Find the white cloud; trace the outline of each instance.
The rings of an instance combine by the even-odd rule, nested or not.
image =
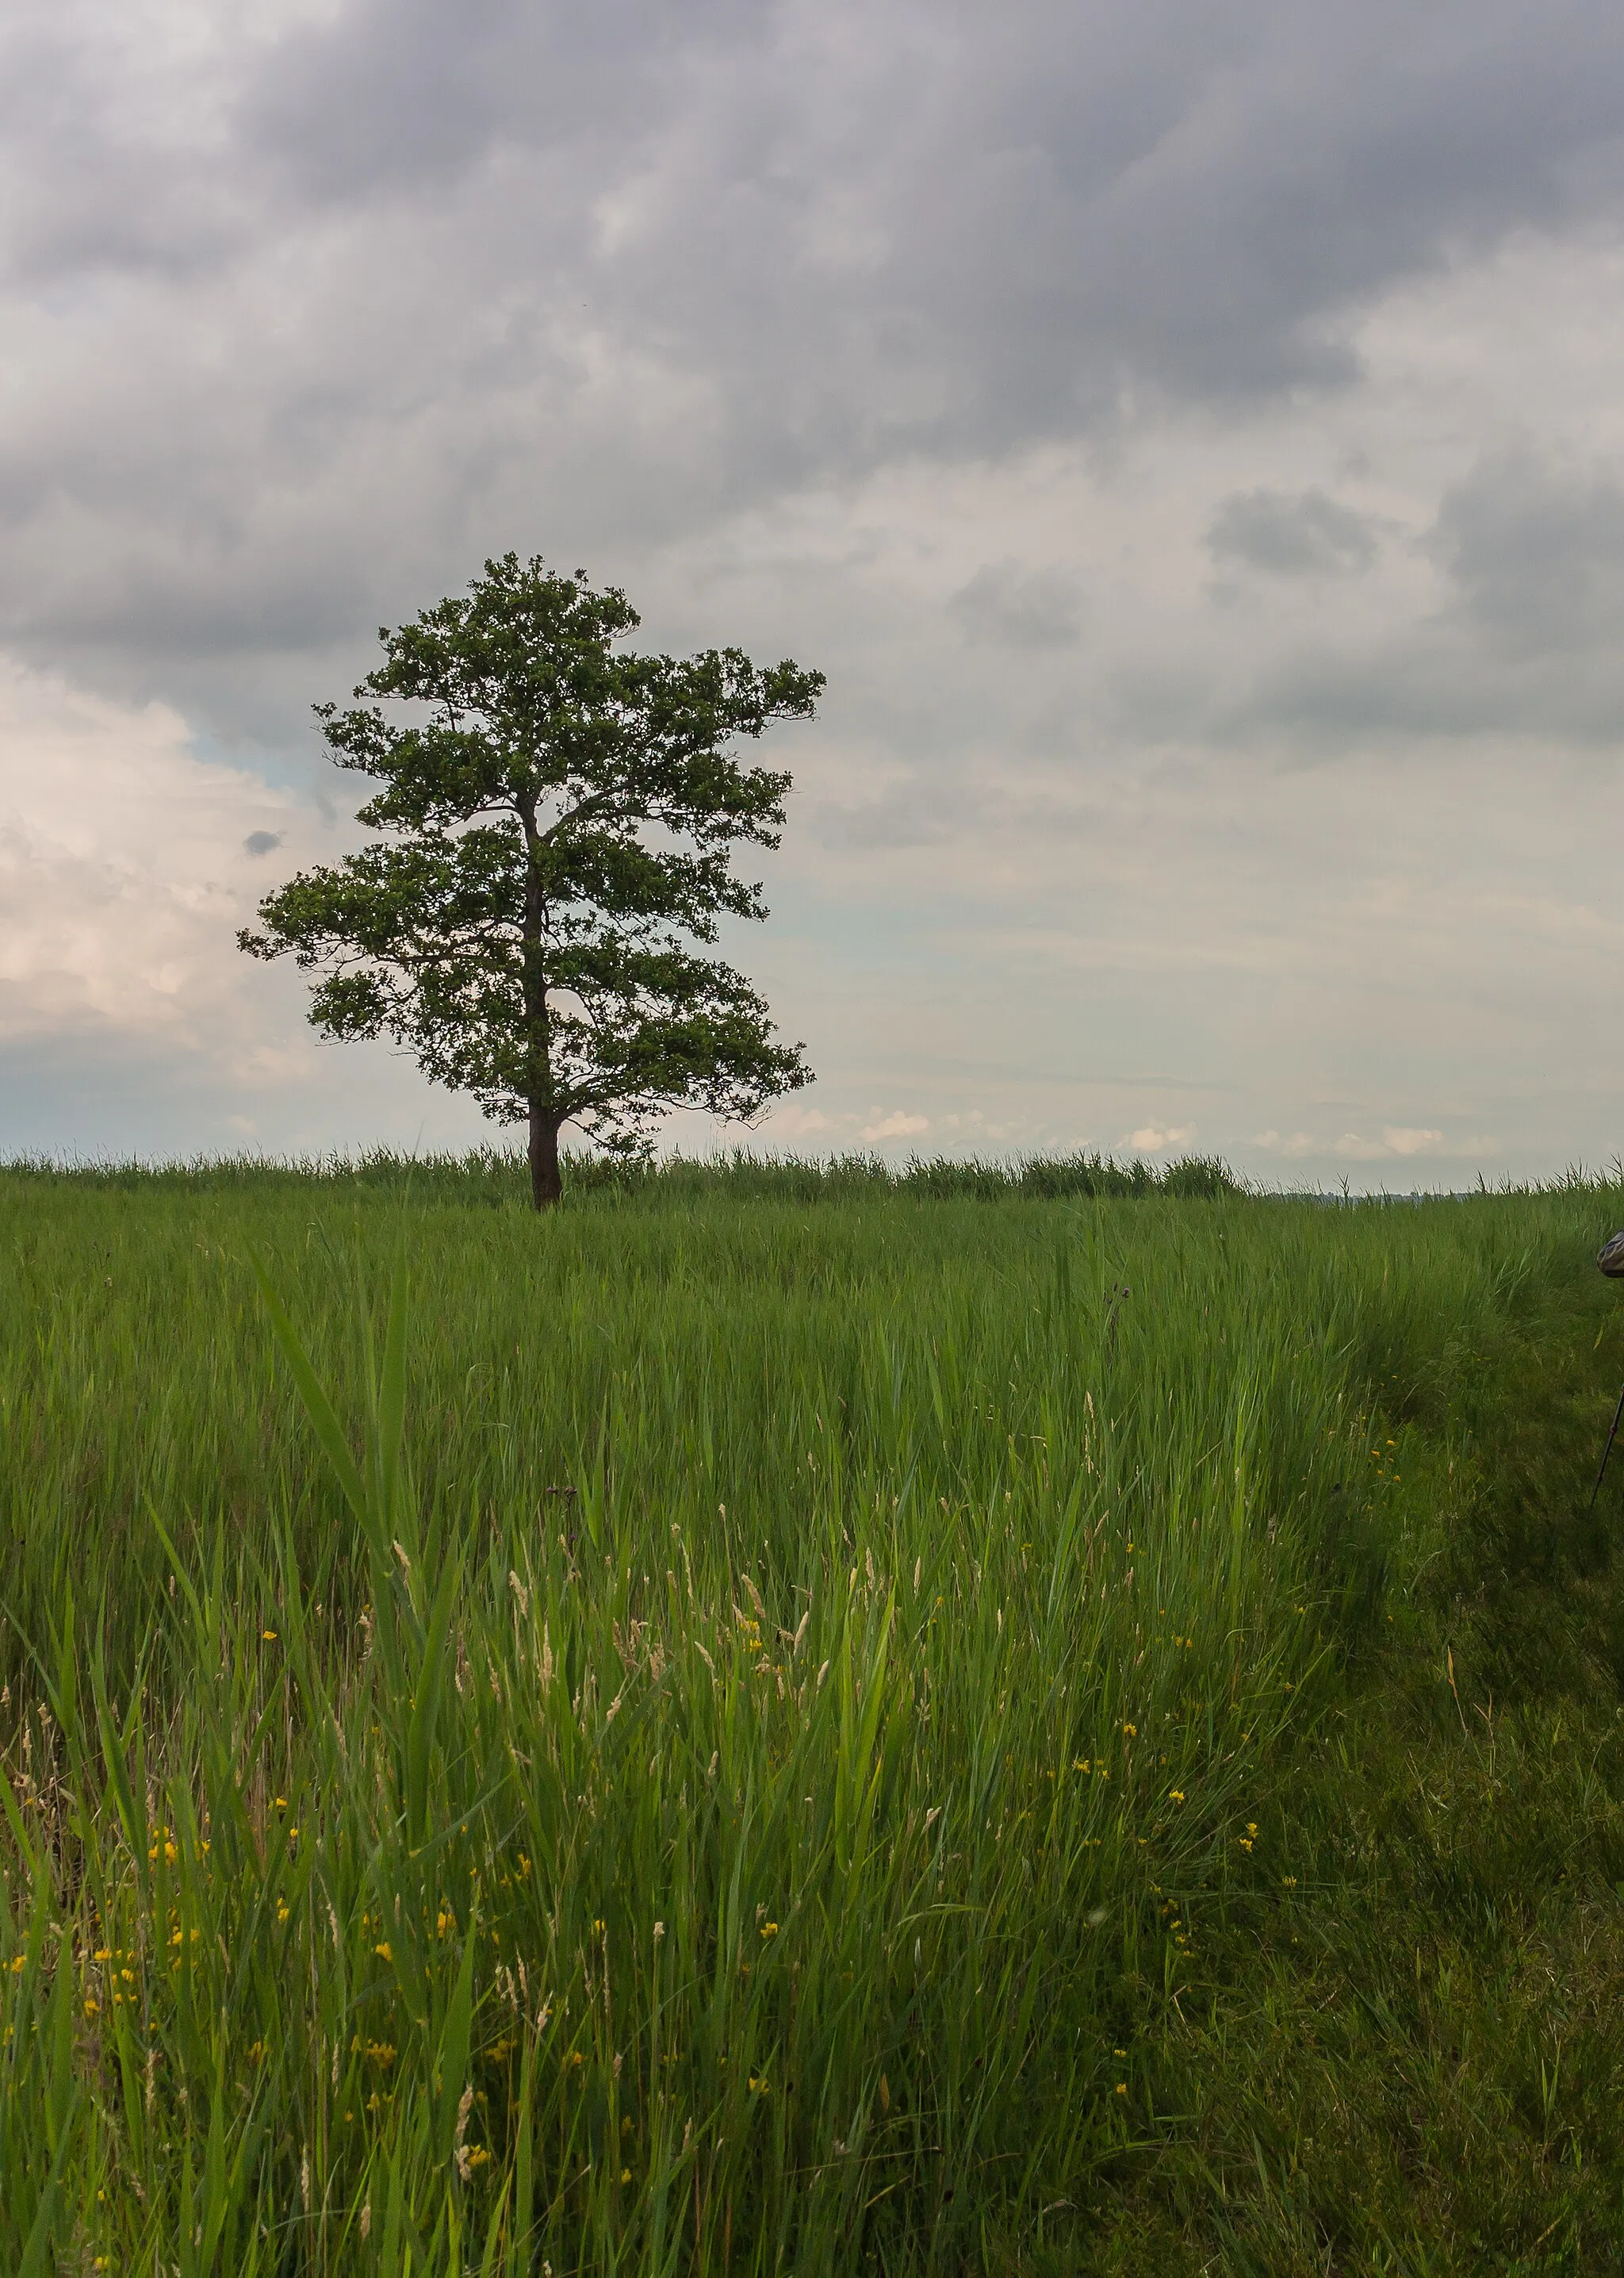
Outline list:
[[[1334,1142],[1330,1152],[1350,1160],[1365,1161],[1407,1158],[1444,1151],[1444,1134],[1440,1129],[1385,1126],[1378,1139],[1352,1132],[1345,1133]]]
[[[0,938],[0,1037],[109,1028],[129,1039],[156,1033],[182,1041],[229,1028],[250,978],[233,937],[269,883],[251,842],[313,844],[317,818],[252,774],[197,759],[184,721],[168,707],[122,707],[0,660],[0,894],[7,916]]]
[[[1149,1124],[1133,1131],[1119,1141],[1118,1145],[1143,1153],[1158,1152],[1189,1144],[1197,1136],[1197,1127],[1193,1124],[1161,1128]]]
[[[1393,1150],[1380,1140],[1349,1132],[1344,1134],[1332,1143],[1329,1151],[1338,1157],[1354,1161],[1368,1162],[1390,1158]]]
[[[831,1117],[819,1109],[792,1099],[775,1107],[763,1123],[762,1129],[775,1141],[792,1141],[820,1138],[852,1121],[850,1116],[840,1118]]]
[[[1383,1142],[1395,1156],[1407,1157],[1421,1153],[1437,1151],[1443,1146],[1444,1134],[1440,1129],[1387,1126],[1383,1128]]]
[[[1323,1151],[1323,1144],[1303,1130],[1284,1135],[1272,1128],[1253,1135],[1248,1144],[1264,1152],[1290,1159],[1298,1159]]]
[[[930,1129],[930,1118],[921,1115],[911,1114],[898,1109],[881,1117],[878,1108],[871,1112],[876,1119],[862,1128],[859,1135],[865,1141],[876,1142],[920,1135]]]
[[[1370,1163],[1431,1156],[1454,1162],[1487,1160],[1501,1152],[1501,1143],[1494,1137],[1479,1135],[1451,1139],[1438,1128],[1384,1126],[1378,1137],[1350,1131],[1335,1137],[1316,1136],[1301,1129],[1285,1135],[1272,1128],[1252,1135],[1247,1144],[1270,1157],[1289,1160],[1330,1159]]]
[[[484,1135],[476,1115],[428,1089],[381,1046],[324,1051],[303,1021],[304,984],[290,968],[258,966],[237,952],[234,932],[286,868],[335,852],[335,835],[312,807],[250,771],[198,758],[184,720],[169,707],[122,707],[0,658],[0,1152],[30,1147],[118,1154],[142,1148],[184,1152],[245,1142],[310,1149],[377,1136],[401,1144]],[[276,863],[251,847],[268,838]]]

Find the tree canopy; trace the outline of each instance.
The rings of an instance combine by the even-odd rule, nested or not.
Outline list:
[[[774,720],[812,717],[824,677],[789,661],[761,669],[733,647],[680,659],[618,647],[640,623],[626,595],[507,554],[456,596],[381,637],[386,660],[356,688],[357,708],[315,707],[334,761],[381,784],[357,817],[382,837],[334,866],[303,871],[260,903],[260,929],[239,934],[244,951],[320,972],[309,1018],[335,1040],[389,1036],[410,1049],[431,1079],[473,1094],[495,1120],[528,1122],[533,1199],[539,1209],[560,1194],[559,1129],[568,1122],[611,1151],[639,1150],[663,1112],[682,1105],[746,1120],[772,1098],[812,1080],[798,1046],[776,1042],[766,1004],[743,975],[713,954],[720,918],[765,919],[760,887],[734,874],[736,845],[777,846],[790,777],[735,755]],[[412,707],[405,720],[385,715],[385,699]]]

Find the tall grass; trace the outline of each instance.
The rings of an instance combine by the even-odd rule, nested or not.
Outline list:
[[[1596,1192],[1341,1213],[1227,1199],[914,1204],[880,1179],[752,1206],[670,1178],[635,1210],[611,1192],[539,1222],[443,1181],[74,1177],[18,1170],[0,1183],[4,1784],[0,1785],[0,2259],[17,2271],[805,2270],[976,2265],[1041,2237],[1178,2116],[1159,2108],[1146,2033],[1201,1966],[1186,1899],[1244,1869],[1272,1762],[1334,1692],[1405,1547],[1406,1509],[1374,1389],[1502,1317],[1544,1262],[1606,1229]]]
[[[567,1153],[561,1164],[566,1200],[616,1196],[659,1204],[677,1200],[873,1201],[901,1195],[933,1199],[1110,1199],[1160,1196],[1209,1199],[1243,1190],[1218,1159],[1187,1156],[1158,1166],[1137,1157],[1122,1163],[1096,1151],[1014,1159],[914,1156],[898,1166],[873,1152],[796,1158],[736,1149],[712,1157],[629,1158]],[[308,1158],[198,1158],[187,1163],[150,1164],[136,1160],[60,1161],[46,1157],[16,1160],[0,1170],[45,1183],[66,1181],[76,1190],[265,1193],[271,1189],[410,1192],[416,1198],[530,1207],[529,1166],[523,1154],[487,1145],[469,1152],[407,1156],[386,1148]]]

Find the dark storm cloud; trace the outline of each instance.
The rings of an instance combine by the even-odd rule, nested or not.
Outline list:
[[[1348,324],[1372,295],[1525,226],[1564,227],[1609,204],[1624,96],[1624,16],[1591,0],[1315,6],[1297,0],[981,6],[609,0],[587,10],[498,0],[349,0],[323,11],[185,11],[156,0],[14,9],[0,38],[4,300],[15,379],[0,447],[0,633],[30,657],[196,707],[217,731],[272,722],[335,646],[347,665],[378,621],[462,578],[484,548],[529,538],[621,572],[645,551],[797,485],[835,483],[891,461],[978,459],[1106,430],[1125,402],[1171,398],[1228,407],[1352,378]],[[1271,540],[1351,562],[1357,543],[1327,501]],[[1033,595],[1002,610],[1003,638],[1058,624],[1064,611]]]
[[[1215,516],[1206,543],[1216,562],[1285,576],[1355,573],[1369,567],[1375,558],[1377,542],[1370,518],[1350,510],[1317,489],[1293,495],[1257,488],[1226,499]]]

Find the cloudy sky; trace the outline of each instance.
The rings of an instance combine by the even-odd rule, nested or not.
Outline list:
[[[626,586],[660,648],[731,642],[827,673],[823,715],[768,747],[797,777],[789,833],[768,873],[773,921],[734,945],[820,1075],[765,1129],[797,1148],[1210,1150],[1271,1181],[1452,1186],[1605,1162],[1624,1145],[1624,12],[1598,0],[11,0],[0,43],[0,1148],[93,1154],[461,1143],[491,1128],[388,1052],[317,1046],[296,975],[239,957],[233,929],[291,868],[353,845],[354,783],[326,764],[308,714],[370,666],[378,624],[411,615],[509,547]]]

